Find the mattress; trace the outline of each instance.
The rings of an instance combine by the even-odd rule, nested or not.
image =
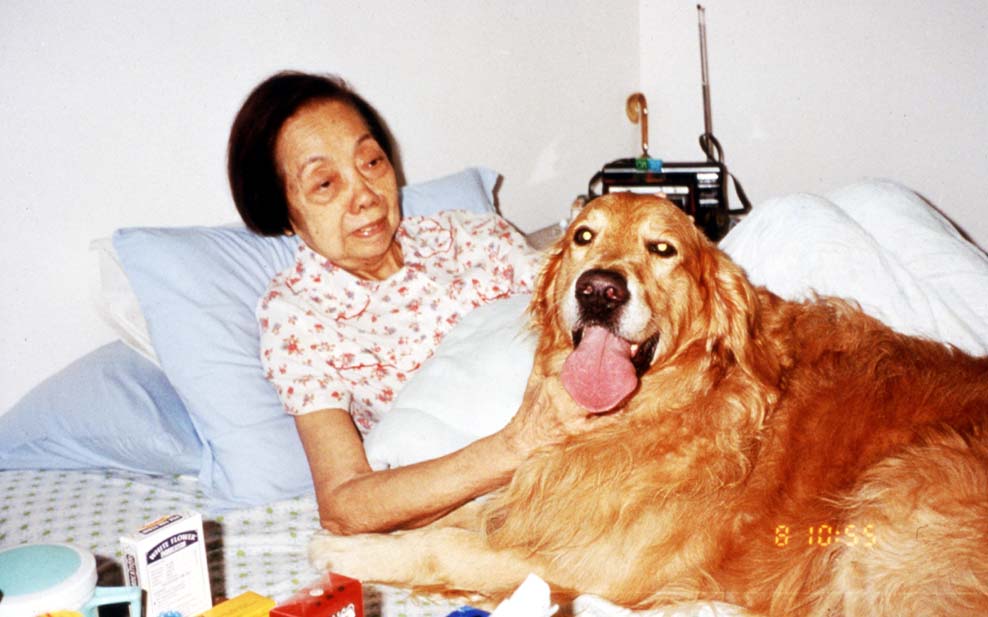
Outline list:
[[[267,505],[215,514],[208,512],[206,499],[193,476],[153,476],[121,471],[0,470],[0,547],[32,542],[70,543],[91,551],[96,556],[99,585],[119,585],[123,583],[122,555],[118,538],[165,514],[190,510],[202,513],[213,598],[232,597],[248,590],[282,601],[307,584],[319,579],[322,574],[309,566],[305,555],[308,538],[318,527],[317,507],[312,496],[280,501]],[[366,617],[445,617],[463,602],[435,596],[413,595],[404,590],[382,586],[365,586]]]

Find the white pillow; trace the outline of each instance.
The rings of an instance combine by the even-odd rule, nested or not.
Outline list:
[[[719,244],[747,273],[751,280],[786,298],[800,300],[818,294],[855,299],[864,311],[903,333],[926,337],[955,345],[971,354],[988,354],[988,256],[961,236],[949,222],[914,192],[892,181],[864,180],[826,195],[796,194],[773,199],[756,206]]]
[[[155,352],[141,308],[113,246],[111,237],[92,240],[89,249],[96,256],[98,277],[94,286],[93,298],[99,313],[114,329],[124,343],[155,364],[161,366]]]
[[[469,313],[446,335],[433,357],[426,362],[399,394],[393,407],[367,435],[364,447],[371,465],[375,470],[406,465],[450,453],[500,429],[512,418],[521,403],[534,356],[536,337],[527,327],[527,307],[532,296],[525,294],[493,302]]]

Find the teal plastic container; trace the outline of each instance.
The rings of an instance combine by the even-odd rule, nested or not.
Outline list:
[[[64,610],[78,611],[86,617],[98,617],[98,606],[127,603],[131,617],[141,617],[141,590],[137,587],[97,587],[96,559],[90,552],[70,544],[26,544],[0,550],[0,592],[4,593],[0,601],[0,617],[33,617],[49,612]]]

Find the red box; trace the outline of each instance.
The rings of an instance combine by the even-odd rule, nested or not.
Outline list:
[[[362,590],[361,583],[357,580],[334,573],[329,573],[314,584],[305,587],[283,603],[270,610],[270,617],[364,617]]]

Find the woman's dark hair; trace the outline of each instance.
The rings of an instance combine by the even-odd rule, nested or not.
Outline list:
[[[359,113],[393,165],[400,185],[403,181],[397,147],[388,128],[376,110],[342,79],[332,75],[317,75],[285,70],[270,77],[258,85],[248,96],[233,122],[228,143],[227,172],[234,202],[245,225],[256,233],[271,236],[290,232],[289,210],[284,183],[275,161],[275,143],[283,124],[302,107],[315,101],[338,101],[348,104]]]

